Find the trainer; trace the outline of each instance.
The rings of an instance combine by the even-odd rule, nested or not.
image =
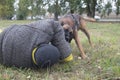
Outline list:
[[[4,30],[0,35],[0,63],[7,66],[25,67],[31,68],[32,67],[42,67],[42,68],[46,67],[51,66],[60,61],[64,61],[67,62],[72,60],[73,58],[72,54],[71,53],[71,49],[68,43],[66,42],[63,28],[62,27],[59,22],[52,20],[41,20],[29,24],[23,25],[13,25]]]

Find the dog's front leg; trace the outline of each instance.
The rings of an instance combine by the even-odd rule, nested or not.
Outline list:
[[[78,37],[78,33],[76,29],[74,32],[74,34],[75,38],[74,38],[78,48],[81,53],[80,55],[82,58],[83,59],[87,58],[87,56],[86,55],[80,42],[80,38]]]

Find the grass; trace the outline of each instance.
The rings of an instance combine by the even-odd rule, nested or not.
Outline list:
[[[68,63],[59,63],[55,65],[50,69],[40,69],[36,70],[30,69],[23,69],[12,67],[6,67],[2,65],[0,65],[0,80],[120,80],[120,24],[118,23],[87,23],[88,28],[91,35],[91,38],[94,45],[94,48],[91,48],[88,42],[86,37],[83,33],[79,31],[79,35],[81,39],[81,42],[87,55],[88,55],[90,59],[88,60],[83,60],[79,58],[79,54],[80,54],[74,42],[75,41],[72,41],[71,46],[73,50],[72,52],[74,56],[74,60],[72,62]],[[0,21],[0,28],[4,28],[12,24],[22,24],[32,22],[30,21]]]

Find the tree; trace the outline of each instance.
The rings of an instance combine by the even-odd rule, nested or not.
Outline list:
[[[112,6],[110,2],[108,0],[108,2],[105,6],[105,10],[108,16],[109,16],[109,15],[112,11]]]
[[[58,20],[58,16],[60,15],[61,10],[60,3],[59,5],[60,0],[54,0],[54,3],[55,4],[50,5],[52,4],[47,4],[49,5],[48,12],[53,13],[54,13],[54,19],[57,20]],[[52,1],[53,1],[53,0],[52,0]]]
[[[108,17],[109,15],[112,11],[112,6],[110,2],[108,0],[107,4],[104,4],[106,5],[102,8],[101,13],[101,17],[105,16],[107,13]]]
[[[18,20],[22,20],[26,19],[27,16],[29,12],[28,8],[29,6],[29,0],[20,0],[18,6],[19,4],[19,8],[17,12],[17,18]]]
[[[55,3],[53,4],[48,3],[49,9],[48,7],[48,11],[51,13],[54,13],[55,19],[56,20],[58,20],[58,15],[66,13],[69,11],[69,12],[72,11],[73,11],[74,14],[74,11],[78,13],[82,14],[84,10],[82,7],[82,2],[81,1],[83,0],[54,0],[55,1],[52,0],[47,0],[48,2],[52,2],[52,1]]]
[[[19,4],[19,8],[17,12],[17,19],[22,20],[27,18],[25,17],[29,17],[27,16],[31,17],[32,20],[34,16],[35,18],[36,16],[40,17],[40,15],[45,15],[45,11],[46,12],[44,8],[43,7],[43,0],[20,0]]]
[[[13,7],[14,0],[0,0],[0,18],[3,19],[11,19],[13,17],[14,11],[14,5]]]
[[[83,12],[87,12],[87,15],[91,17],[94,17],[95,15],[95,11],[97,3],[97,0],[66,0],[64,1],[69,2],[69,5],[70,11],[76,12],[82,14]]]
[[[96,11],[98,11],[100,14],[103,8],[102,4],[102,0],[97,0]]]
[[[69,3],[69,7],[65,7],[68,9],[69,9],[70,13],[72,13],[76,12],[80,14],[82,14],[85,10],[83,6],[84,5],[83,0],[66,0],[64,1]]]
[[[77,3],[78,0],[64,0],[69,3],[70,12],[73,13],[76,11],[77,7],[77,6],[79,2]],[[81,1],[82,0],[80,0],[80,1]]]
[[[34,0],[34,3],[37,5],[34,5],[32,11],[34,11],[33,15],[35,16],[36,14],[36,16],[39,15],[37,16],[41,15],[45,15],[45,11],[46,12],[44,8],[42,7],[44,7],[43,0]]]
[[[119,15],[120,13],[120,0],[116,0],[116,9],[117,7],[116,11],[116,15]]]
[[[95,8],[97,4],[97,0],[84,0],[87,6],[86,9],[87,15],[90,17],[94,17],[95,15]]]

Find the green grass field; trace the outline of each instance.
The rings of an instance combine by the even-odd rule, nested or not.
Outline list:
[[[83,33],[79,31],[79,35],[81,39],[81,42],[87,55],[88,55],[90,59],[88,60],[89,59],[84,60],[80,59],[79,54],[80,54],[74,42],[75,41],[72,41],[71,46],[73,50],[72,52],[74,56],[74,60],[72,62],[68,63],[59,63],[55,65],[50,69],[40,69],[36,70],[32,69],[20,69],[13,67],[7,67],[0,65],[0,80],[120,80],[120,23],[87,23],[87,26],[89,31],[91,35],[91,39],[94,45],[94,48],[91,48],[88,42],[86,37]],[[2,29],[12,24],[22,24],[32,22],[30,21],[0,21],[0,28]]]

